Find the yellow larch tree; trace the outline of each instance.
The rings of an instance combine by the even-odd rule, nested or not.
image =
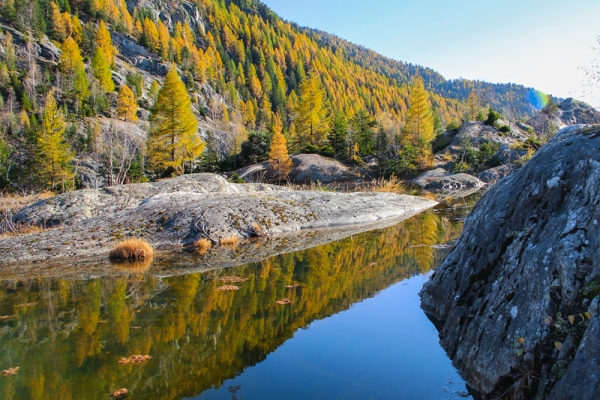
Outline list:
[[[326,95],[321,85],[320,79],[315,73],[302,82],[300,86],[300,96],[297,103],[296,112],[298,116],[295,122],[300,148],[309,144],[311,145],[320,146],[324,139],[325,134],[328,128],[326,118],[327,118]]]
[[[38,154],[38,163],[37,164],[40,178],[51,190],[55,190],[59,180],[62,184],[63,192],[65,188],[65,181],[72,177],[72,162],[74,158],[74,154],[70,146],[65,137],[65,125],[64,118],[61,112],[58,108],[52,92],[49,92],[46,97],[46,102],[42,117],[41,129],[37,138]]]
[[[147,145],[148,163],[151,168],[159,172],[171,167],[178,173],[182,173],[186,155],[190,149],[186,145],[186,141],[197,133],[197,121],[193,112],[191,101],[184,84],[181,80],[174,65],[168,72],[163,85],[159,92],[151,113],[149,135]]]
[[[97,47],[94,57],[92,61],[92,67],[94,75],[100,83],[100,85],[105,92],[110,92],[114,91],[115,87],[114,82],[112,78],[112,73],[110,69],[110,64],[106,56],[102,47]]]
[[[269,158],[269,168],[274,177],[279,181],[287,179],[292,167],[292,161],[289,156],[285,137],[282,132],[283,125],[279,113],[275,117],[273,128],[273,136],[270,149]]]
[[[476,91],[472,91],[468,97],[467,100],[467,119],[470,121],[474,121],[476,120],[480,110],[479,105],[479,98],[475,92]]]
[[[133,91],[125,84],[121,86],[117,99],[118,115],[128,121],[132,122],[137,121],[138,118],[137,115],[138,106]]]
[[[112,68],[114,62],[114,58],[117,53],[117,49],[113,44],[112,39],[108,30],[103,20],[101,20],[99,24],[98,29],[96,36],[96,42],[99,48],[101,48],[103,51],[109,66]]]
[[[413,81],[410,89],[409,104],[404,131],[405,139],[411,144],[415,144],[419,139],[423,139],[427,143],[431,142],[435,137],[432,114],[429,102],[428,94],[424,87],[423,79],[418,75]]]
[[[75,68],[78,63],[83,61],[81,54],[80,49],[76,42],[72,37],[67,37],[64,41],[61,47],[61,55],[59,61],[59,68],[63,73],[68,74],[72,74]]]

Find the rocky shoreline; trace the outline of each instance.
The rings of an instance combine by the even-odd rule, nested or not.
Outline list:
[[[435,201],[413,196],[384,193],[342,193],[296,190],[278,186],[261,184],[232,184],[216,174],[193,174],[153,183],[134,184],[100,189],[86,189],[57,196],[39,202],[19,212],[14,218],[17,223],[50,228],[37,233],[0,240],[0,265],[5,272],[9,266],[39,263],[80,264],[87,260],[104,260],[115,243],[124,238],[143,237],[160,252],[178,250],[189,246],[203,236],[216,244],[223,238],[235,238],[243,241],[261,237],[272,238],[294,234],[298,237],[296,245],[315,245],[306,237],[323,235],[323,240],[337,240],[343,237],[332,232],[349,232],[346,236],[365,229],[373,229],[390,222],[398,222],[436,205]],[[292,246],[289,251],[298,249]]]
[[[527,163],[519,170],[501,180],[478,202],[466,221],[463,232],[452,252],[421,290],[422,307],[439,328],[441,344],[465,379],[483,398],[588,399],[600,397],[600,308],[599,304],[600,282],[600,209],[600,126],[570,126],[562,130]]]

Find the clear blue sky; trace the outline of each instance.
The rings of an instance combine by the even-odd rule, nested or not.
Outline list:
[[[433,68],[448,78],[478,79],[493,82],[522,84],[559,97],[577,97],[600,107],[600,83],[591,91],[583,85],[586,80],[582,67],[589,67],[594,58],[600,56],[600,51],[591,49],[598,46],[597,37],[600,33],[600,0],[411,0],[261,0],[283,18],[303,26],[320,29],[337,35],[352,42],[363,45],[391,58]]]

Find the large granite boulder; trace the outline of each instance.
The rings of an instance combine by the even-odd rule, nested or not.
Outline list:
[[[474,176],[464,173],[452,174],[441,168],[438,168],[424,173],[413,181],[424,190],[437,194],[459,197],[463,197],[476,192],[484,186],[484,183]]]
[[[478,202],[466,221],[464,230],[453,251],[427,282],[421,292],[422,307],[439,329],[441,344],[468,383],[486,398],[585,399],[600,398],[600,220],[600,126],[572,126],[562,130],[527,163],[518,171],[503,179]]]
[[[339,161],[321,156],[317,154],[300,154],[290,157],[293,163],[289,176],[289,180],[293,183],[305,183],[316,182],[325,183],[357,181],[360,177]],[[251,165],[243,168],[236,171],[239,177],[248,181],[262,181],[269,176],[269,161]]]

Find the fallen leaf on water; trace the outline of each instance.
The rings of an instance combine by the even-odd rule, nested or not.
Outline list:
[[[152,357],[148,355],[132,355],[128,357],[123,357],[119,359],[118,363],[122,365],[132,364],[139,365],[144,362],[148,360],[152,359]]]
[[[520,344],[523,344],[526,340],[526,339],[522,337],[518,337],[517,339]]]
[[[554,344],[556,348],[560,351],[561,351],[562,347],[562,343],[560,342],[555,342]]]
[[[13,317],[12,315],[3,315],[5,316],[0,316],[0,320],[2,320],[9,319]]]
[[[141,327],[139,326],[132,326],[131,329],[136,329],[134,330],[141,329]]]
[[[126,397],[130,394],[129,393],[128,389],[122,388],[113,392],[110,396],[117,399],[121,399]]]
[[[292,285],[286,285],[285,287],[286,289],[290,289],[295,288],[300,286],[299,284],[296,284]]]
[[[553,319],[549,316],[545,318],[544,322],[548,325],[552,323]]]
[[[575,324],[574,323],[575,317],[573,315],[569,315],[571,316],[568,316],[568,319],[571,325]]]
[[[214,291],[235,291],[239,290],[239,287],[232,285],[224,285],[226,286],[222,286],[215,289]]]
[[[2,371],[3,376],[7,376],[16,375],[19,369],[19,367],[13,367]]]
[[[588,319],[591,319],[591,314],[589,312],[585,312],[584,316],[585,315]]]
[[[235,276],[222,276],[224,277],[219,277],[217,280],[225,282],[232,282],[230,283],[239,282],[244,282],[248,280],[247,278],[243,278]]]
[[[281,305],[292,304],[292,301],[290,299],[284,298],[276,302],[276,304]]]

